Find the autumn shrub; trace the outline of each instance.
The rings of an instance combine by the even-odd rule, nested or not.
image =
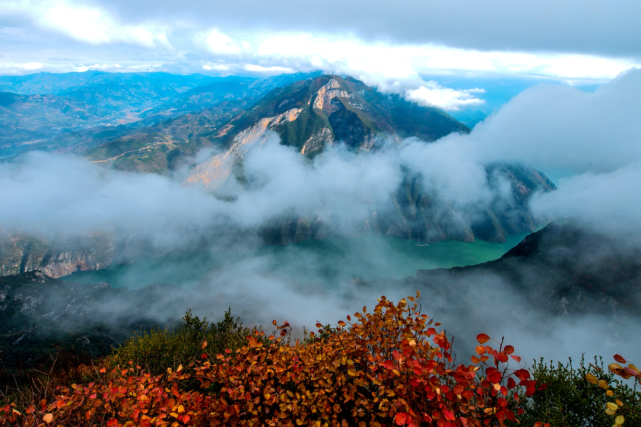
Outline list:
[[[200,345],[200,361],[189,367],[168,368],[162,374],[154,375],[132,361],[113,369],[101,368],[90,382],[60,387],[52,399],[34,402],[24,409],[9,405],[0,410],[0,423],[33,426],[43,424],[85,426],[159,425],[290,426],[419,426],[458,427],[504,426],[507,420],[517,421],[526,398],[543,389],[521,365],[511,346],[492,341],[485,333],[478,336],[479,345],[471,365],[454,365],[449,338],[419,308],[413,297],[394,304],[383,297],[371,313],[366,308],[338,323],[337,328],[321,328],[319,337],[310,332],[305,340],[291,344],[284,340],[290,329],[290,324],[276,325],[280,336],[265,337],[263,331],[255,331],[247,339],[247,344],[235,350],[214,351],[207,341]],[[184,385],[196,379],[203,387],[199,390],[190,390]]]
[[[629,363],[620,355],[617,354],[613,356],[617,363],[612,363],[608,365],[608,370],[615,375],[625,380],[629,380],[632,378],[635,394],[626,393],[630,388],[621,389],[620,387],[612,387],[610,382],[590,374],[586,375],[586,380],[593,385],[597,385],[604,390],[608,400],[605,404],[605,413],[614,418],[614,422],[613,427],[622,427],[625,422],[629,425],[638,425],[641,420],[641,393],[636,392],[641,384],[641,370],[631,363]],[[625,367],[619,364],[627,364]],[[620,383],[617,379],[616,383]]]
[[[235,350],[247,344],[247,337],[253,334],[255,329],[244,327],[238,318],[233,318],[230,308],[224,315],[224,319],[216,323],[201,319],[188,311],[183,318],[182,325],[174,330],[153,330],[135,335],[115,350],[106,360],[110,367],[125,366],[130,361],[144,368],[146,372],[156,375],[166,372],[167,367],[175,369],[180,365],[186,366],[199,359],[201,354],[200,347],[205,340],[213,351],[222,352],[226,349]]]
[[[571,359],[565,364],[559,362],[555,363],[546,363],[543,359],[534,362],[530,370],[534,379],[539,382],[548,384],[547,388],[528,399],[523,408],[525,411],[519,420],[523,426],[532,426],[538,421],[548,423],[555,427],[611,427],[613,423],[612,417],[605,413],[606,404],[609,400],[604,387],[607,383],[611,390],[631,405],[639,409],[641,394],[638,389],[634,388],[623,382],[615,379],[615,375],[604,368],[603,360],[595,357],[593,363],[588,363],[582,358],[577,366]],[[641,417],[630,417],[628,426],[641,425]],[[597,379],[592,383],[586,381],[586,376]]]

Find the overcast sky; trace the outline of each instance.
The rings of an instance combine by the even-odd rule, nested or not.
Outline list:
[[[541,0],[534,2],[506,0],[422,0],[398,1],[362,0],[313,2],[288,0],[269,2],[262,0],[219,1],[215,0],[1,0],[0,5],[0,74],[22,74],[43,71],[57,72],[92,69],[114,71],[159,70],[182,73],[263,74],[320,69],[354,75],[377,85],[410,81],[418,75],[489,75],[548,78],[574,83],[607,81],[626,69],[641,65],[641,3],[637,0]]]

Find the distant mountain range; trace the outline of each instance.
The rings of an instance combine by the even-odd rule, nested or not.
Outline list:
[[[112,138],[126,133],[132,128],[148,126],[188,112],[199,111],[225,101],[256,99],[275,87],[288,84],[301,78],[305,78],[309,74],[292,74],[263,79],[248,77],[214,77],[196,74],[184,76],[165,73],[110,73],[89,71],[84,73],[67,73],[61,74],[41,73],[24,76],[0,76],[0,95],[4,100],[0,106],[0,158],[35,149],[42,149],[50,151],[75,146],[69,150],[79,152],[105,141],[105,131]],[[78,116],[77,111],[85,111],[83,116]]]

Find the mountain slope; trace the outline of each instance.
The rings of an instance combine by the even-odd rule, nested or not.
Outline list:
[[[416,137],[425,141],[433,141],[452,132],[469,132],[468,128],[438,109],[419,106],[396,96],[387,96],[350,77],[345,78],[327,75],[311,79],[302,80],[283,88],[275,89],[253,106],[237,116],[218,130],[203,136],[224,147],[225,151],[198,167],[190,177],[189,182],[203,182],[212,189],[221,184],[220,176],[229,176],[235,164],[241,161],[254,144],[261,141],[262,136],[270,129],[280,136],[282,145],[291,146],[307,157],[313,157],[321,153],[327,144],[342,143],[353,149],[362,150],[375,149],[382,136],[398,141],[403,138]]]
[[[587,231],[566,221],[552,223],[541,230],[532,234],[497,260],[477,265],[447,269],[419,270],[416,275],[402,280],[403,284],[428,293],[433,296],[439,295],[456,306],[456,295],[460,295],[491,281],[501,284],[520,295],[533,307],[554,315],[596,313],[613,316],[624,312],[638,316],[641,312],[641,252],[638,242],[631,245],[595,231]]]
[[[72,98],[52,95],[22,95],[6,92],[0,92],[0,152],[9,155],[37,146],[38,142],[42,142],[66,130],[94,125],[114,118],[112,112]]]

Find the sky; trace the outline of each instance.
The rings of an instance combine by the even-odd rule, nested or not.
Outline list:
[[[257,0],[222,1],[116,0],[3,0],[0,4],[0,74],[27,74],[41,71],[64,72],[94,69],[108,71],[163,71],[182,73],[265,75],[316,70],[351,75],[384,91],[405,94],[408,99],[454,111],[482,104],[483,88],[449,90],[435,82],[439,76],[523,78],[551,80],[577,85],[607,82],[627,69],[641,66],[641,3],[634,0],[545,0],[536,2],[455,0],[447,2],[426,0],[396,2],[373,0],[306,2],[284,0],[276,4]]]

